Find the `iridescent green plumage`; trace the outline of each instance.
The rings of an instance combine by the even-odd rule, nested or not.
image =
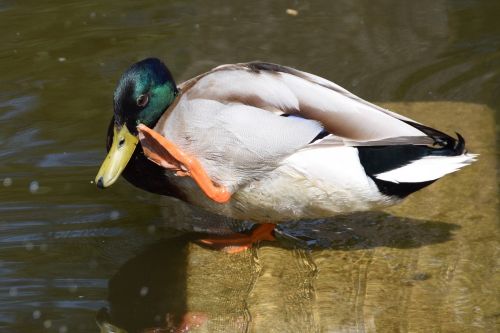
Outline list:
[[[115,91],[114,98],[115,122],[120,126],[125,123],[131,133],[136,133],[136,127],[140,122],[152,128],[166,109],[174,100],[178,93],[175,83],[169,71],[163,63],[157,59],[153,58],[148,58],[137,63],[130,67],[122,76]],[[140,103],[142,98],[145,103]]]

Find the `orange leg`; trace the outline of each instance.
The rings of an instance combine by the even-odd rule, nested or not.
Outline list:
[[[274,235],[275,224],[269,223],[262,224],[258,224],[250,233],[251,234],[236,233],[228,235],[214,236],[209,238],[197,240],[200,243],[216,249],[221,249],[228,253],[238,253],[251,248],[254,243],[264,240],[271,241],[277,240]]]
[[[205,324],[209,317],[204,313],[196,312],[188,312],[181,318],[181,322],[175,326],[169,314],[166,314],[165,327],[160,327],[148,328],[141,331],[141,333],[168,333],[166,332],[183,333],[189,332],[193,329],[196,329]]]
[[[205,194],[211,199],[219,203],[224,203],[230,200],[231,194],[225,187],[213,183],[203,168],[200,162],[195,158],[185,153],[177,147],[174,143],[167,139],[157,132],[142,124],[138,124],[137,128],[140,134],[140,141],[146,156],[155,163],[168,169],[177,171],[176,174],[180,176],[188,176],[192,177]]]
[[[178,328],[173,332],[178,333],[183,333],[188,332],[192,329],[194,329],[198,328],[202,325],[208,320],[208,316],[206,314],[197,312],[189,312],[184,315],[181,323]]]

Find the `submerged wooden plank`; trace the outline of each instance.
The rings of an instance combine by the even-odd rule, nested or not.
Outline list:
[[[411,197],[402,204],[383,213],[366,213],[320,221],[297,223],[292,227],[301,229],[301,233],[318,237],[325,248],[309,251],[268,243],[242,254],[228,255],[190,244],[187,267],[186,305],[189,310],[207,313],[208,322],[198,331],[303,332],[492,332],[497,331],[500,315],[500,293],[497,176],[494,118],[492,110],[485,106],[463,103],[434,102],[430,103],[401,103],[385,104],[388,108],[450,133],[457,131],[465,137],[470,151],[481,154],[478,162],[453,175],[448,176]]]

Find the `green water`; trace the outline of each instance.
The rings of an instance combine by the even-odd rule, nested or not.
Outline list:
[[[289,331],[329,331],[362,332],[366,331],[415,332],[429,324],[409,325],[413,307],[400,314],[392,308],[383,308],[391,314],[373,326],[358,309],[377,308],[380,303],[338,300],[339,307],[324,315],[325,304],[337,296],[331,290],[377,264],[375,252],[398,249],[387,261],[394,267],[400,265],[409,274],[386,283],[431,283],[428,288],[444,286],[413,266],[417,255],[407,255],[407,247],[419,252],[418,257],[440,258],[440,267],[456,267],[460,252],[475,253],[467,259],[472,266],[452,275],[475,290],[474,297],[483,301],[465,307],[459,301],[442,305],[440,297],[446,288],[457,294],[466,292],[447,280],[441,294],[423,293],[418,309],[451,309],[432,320],[447,319],[442,331],[495,332],[500,318],[498,303],[498,230],[497,150],[500,97],[500,2],[494,1],[252,1],[0,1],[0,240],[0,332],[97,332],[95,317],[99,308],[108,307],[108,281],[119,272],[119,290],[140,286],[148,276],[158,277],[155,286],[165,284],[151,303],[139,303],[123,294],[112,300],[114,308],[135,308],[126,325],[137,330],[153,326],[138,309],[183,315],[187,310],[208,313],[208,331]],[[396,224],[391,217],[379,217],[382,228],[354,229],[354,236],[326,238],[326,249],[313,253],[269,246],[232,258],[191,246],[180,230],[204,230],[219,226],[212,218],[173,201],[164,202],[121,181],[107,191],[98,191],[92,181],[103,158],[106,128],[112,113],[112,93],[120,74],[134,61],[153,55],[166,61],[178,83],[222,63],[264,60],[294,67],[326,77],[366,99],[384,102],[423,102],[442,101],[484,104],[491,114],[488,121],[479,122],[462,115],[453,120],[454,108],[438,123],[470,134],[466,138],[481,154],[483,174],[473,170],[456,176],[453,189],[443,185],[443,195],[412,212],[418,212]],[[269,293],[274,288],[263,264],[267,258],[278,267],[283,264],[289,269],[278,276],[295,283],[290,301],[307,307],[299,310],[285,302],[269,305],[284,295]],[[221,280],[219,269],[239,277],[237,281],[203,289],[201,281]],[[471,177],[481,178],[489,197],[466,196],[478,184]],[[325,258],[346,258],[350,264],[320,267]],[[366,273],[360,284],[384,284],[383,280]],[[452,202],[447,199],[461,196],[460,213],[454,215]],[[460,249],[452,239],[462,229],[470,236],[459,238]],[[190,253],[205,264],[200,272]],[[326,235],[351,233],[339,227]],[[297,9],[298,16],[287,15],[286,8]],[[234,300],[237,312],[226,313]],[[381,232],[386,241],[377,241],[376,232]],[[340,225],[352,226],[357,216]],[[355,325],[346,324],[346,318],[353,318]],[[440,119],[428,114],[422,120]],[[394,298],[395,293],[388,292],[386,299]]]

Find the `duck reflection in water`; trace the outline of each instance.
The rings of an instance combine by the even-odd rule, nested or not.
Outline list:
[[[187,247],[190,241],[197,238],[193,235],[185,235],[178,237],[164,240],[150,246],[140,254],[126,262],[110,280],[108,287],[108,299],[111,309],[103,308],[97,313],[96,319],[102,333],[119,332],[135,333],[186,332],[194,327],[198,327],[206,321],[206,316],[202,313],[188,312],[186,304],[186,281]]]
[[[249,267],[246,277],[245,270],[237,269],[231,273],[232,267],[225,266],[226,278],[213,280],[221,270],[221,257],[230,258],[234,265],[252,266],[252,260],[247,256],[258,256],[258,247],[253,251],[248,251],[235,256],[228,256],[218,251],[212,251],[212,246],[203,251],[194,243],[201,245],[198,240],[207,237],[205,233],[191,232],[180,236],[164,239],[148,247],[144,251],[121,266],[119,270],[109,281],[109,309],[103,308],[97,313],[97,320],[102,333],[119,332],[135,333],[172,332],[187,332],[195,328],[200,328],[205,331],[212,321],[226,316],[239,323],[233,324],[245,331],[251,320],[250,318],[235,318],[234,314],[218,313],[225,306],[217,303],[224,302],[220,297],[220,291],[237,288],[236,284],[240,283],[241,290],[237,291],[245,303],[253,284]],[[320,220],[294,223],[279,227],[276,234],[281,242],[265,242],[260,245],[282,248],[300,247],[297,251],[313,251],[320,249],[347,250],[355,256],[356,250],[381,247],[398,248],[418,248],[422,246],[448,241],[458,226],[454,224],[403,218],[380,212],[369,212],[336,217],[337,224],[333,224],[327,220]],[[195,226],[198,230],[209,228],[206,219],[195,219]],[[228,221],[220,222],[218,232],[231,232],[231,225]],[[193,278],[187,273],[196,275],[195,287],[188,285]],[[204,299],[201,303],[194,302],[188,303],[188,289],[190,299]],[[226,226],[226,231],[220,228],[221,224]],[[193,227],[192,219],[189,226]]]

